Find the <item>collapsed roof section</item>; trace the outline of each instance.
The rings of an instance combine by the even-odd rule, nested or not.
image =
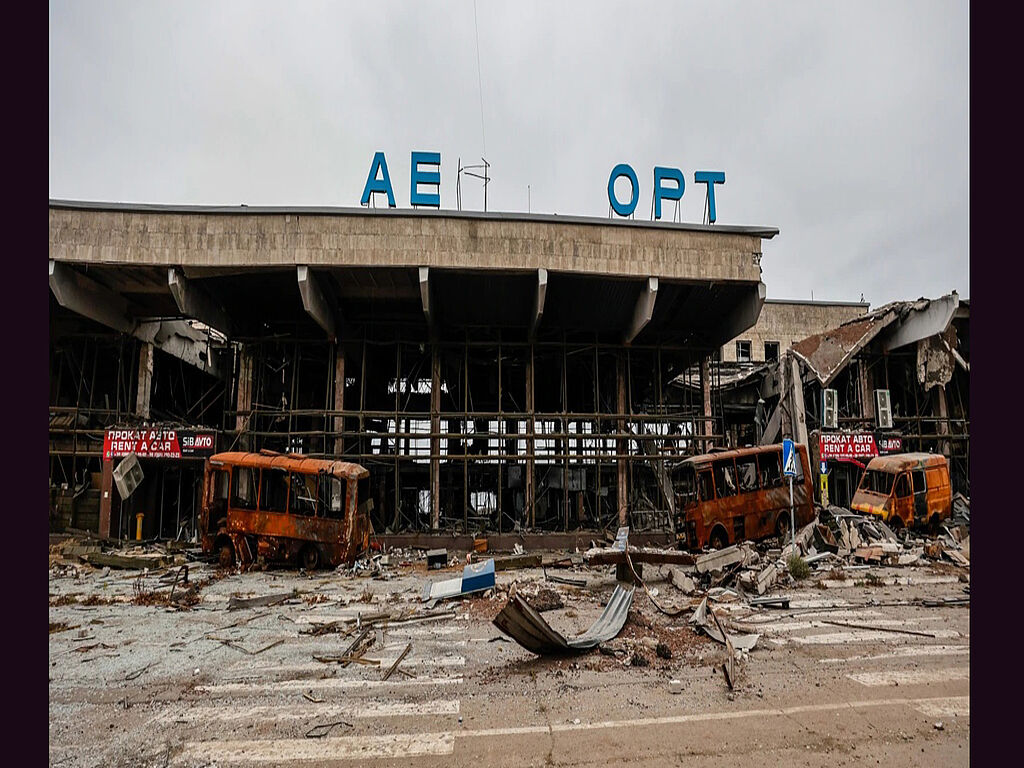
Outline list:
[[[956,351],[955,336],[952,342],[945,338],[951,329],[951,323],[962,306],[956,291],[936,299],[921,298],[915,301],[893,302],[877,309],[865,316],[843,324],[834,329],[807,337],[793,345],[792,351],[825,387],[846,367],[853,357],[871,342],[878,339],[884,353],[937,336],[944,338],[940,343],[963,366],[969,370],[968,365]],[[965,312],[968,306],[964,301]]]

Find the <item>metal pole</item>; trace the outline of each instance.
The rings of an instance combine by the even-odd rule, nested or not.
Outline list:
[[[791,475],[789,479],[790,493],[791,540],[794,550],[796,550],[795,533],[795,517],[793,495],[793,478]]]

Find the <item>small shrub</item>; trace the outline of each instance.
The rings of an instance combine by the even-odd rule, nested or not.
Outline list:
[[[797,580],[801,580],[807,578],[810,573],[810,567],[803,558],[795,554],[788,558],[787,564],[790,575]]]

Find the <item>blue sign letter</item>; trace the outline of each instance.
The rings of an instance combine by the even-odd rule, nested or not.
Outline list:
[[[371,193],[383,192],[387,194],[389,207],[396,207],[395,201],[384,153],[379,151],[374,156],[361,199],[361,205],[368,205]],[[377,179],[378,169],[382,170],[383,175],[382,179]]]
[[[714,189],[714,184],[725,184],[725,176],[724,172],[716,171],[697,171],[695,174],[695,183],[704,183],[707,187],[707,198],[709,218],[710,223],[716,222],[716,213]]]
[[[654,167],[654,197],[655,219],[660,220],[662,213],[662,199],[675,200],[680,200],[683,194],[685,184],[682,172],[676,168]],[[662,181],[667,179],[676,181],[676,188],[662,186]]]
[[[618,215],[628,218],[634,211],[639,199],[639,193],[637,176],[630,165],[622,163],[615,166],[611,173],[608,184],[608,196],[611,206]],[[614,186],[616,179],[621,176],[625,176],[630,180],[632,193],[630,201],[627,205],[620,204],[615,195]]]
[[[411,179],[410,202],[412,206],[423,205],[439,208],[440,204],[439,190],[440,182],[440,175],[439,170],[441,159],[439,152],[411,152]],[[434,185],[436,191],[429,193],[419,193],[418,184]],[[438,166],[438,171],[419,171],[419,164]]]

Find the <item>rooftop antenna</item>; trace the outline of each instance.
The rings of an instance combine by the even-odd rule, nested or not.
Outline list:
[[[484,194],[484,212],[487,212],[487,187],[491,179],[489,175],[489,169],[490,165],[485,158],[481,157],[482,164],[478,164],[462,166],[460,159],[459,174],[465,173],[466,175],[481,179],[483,180]],[[483,169],[483,174],[475,173],[471,171]],[[461,211],[461,194],[459,194],[459,208]]]

